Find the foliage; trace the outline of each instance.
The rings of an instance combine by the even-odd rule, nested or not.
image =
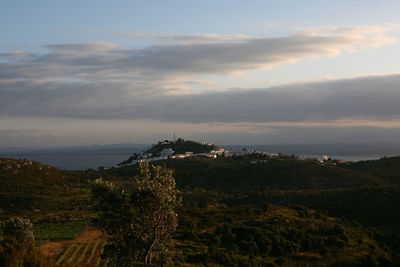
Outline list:
[[[170,238],[154,254],[153,264],[161,264],[167,255],[171,255],[172,261],[169,266],[197,266],[201,265],[244,266],[400,266],[400,233],[398,229],[400,222],[400,191],[397,185],[400,171],[400,158],[385,158],[380,160],[332,165],[282,156],[273,158],[256,155],[247,155],[238,157],[213,159],[201,158],[166,160],[149,167],[149,172],[157,166],[162,170],[173,168],[179,194],[183,199],[183,206],[178,208],[179,218],[178,228],[173,237],[175,248],[167,246],[173,242]],[[100,177],[106,177],[93,186],[93,197],[99,210],[101,226],[108,229],[110,240],[82,241],[68,241],[63,251],[53,258],[53,263],[59,262],[59,266],[106,266],[109,260],[121,258],[127,260],[131,252],[139,258],[140,249],[145,247],[146,242],[136,242],[131,246],[137,236],[130,230],[149,230],[151,224],[144,221],[150,219],[139,206],[152,207],[147,204],[159,201],[152,192],[158,183],[142,182],[156,179],[139,179],[140,169],[137,165],[98,171],[64,171],[34,162],[8,159],[0,159],[0,219],[18,215],[30,218],[34,223],[33,231],[38,241],[65,239],[72,239],[83,229],[94,214],[89,196],[91,182]],[[1,249],[16,258],[38,257],[37,252],[25,253],[16,239],[6,235],[1,245]],[[176,217],[168,215],[171,220],[176,222]],[[175,196],[171,203],[178,204]],[[98,257],[104,251],[105,258]],[[127,239],[120,238],[127,233]],[[139,187],[142,183],[148,186]]]
[[[56,168],[31,161],[0,158],[0,210],[11,211],[14,213],[21,210],[33,210],[37,211],[44,210],[58,210],[62,209],[69,210],[70,214],[72,210],[83,209],[89,205],[88,198],[89,194],[90,180],[95,178],[96,174],[88,172],[62,171]]]
[[[26,244],[34,242],[33,227],[33,226],[29,219],[25,219],[18,217],[12,217],[4,223],[2,229],[2,231],[5,236],[9,236],[14,238],[20,243]]]
[[[4,237],[0,245],[0,266],[9,267],[23,267],[27,266],[36,267],[44,266],[45,262],[43,260],[39,255],[35,247],[34,236],[32,230],[32,225],[28,219],[24,219],[17,217],[12,217],[4,223],[2,228],[4,235]]]
[[[111,236],[110,242],[105,248],[105,255],[120,264],[130,266],[137,263],[150,264],[154,263],[153,259],[161,263],[167,255],[168,250],[171,245],[171,233],[173,233],[177,224],[177,216],[175,209],[178,203],[176,196],[175,182],[173,176],[173,172],[165,167],[150,165],[147,163],[143,163],[138,166],[138,174],[134,179],[132,188],[125,188],[117,187],[109,183],[101,181],[96,181],[92,190],[93,199],[97,202],[97,208],[99,211],[99,220],[104,230]]]
[[[160,162],[159,164],[165,164],[176,171],[175,177],[178,188],[192,188],[201,187],[208,190],[218,190],[228,192],[242,192],[265,188],[285,190],[292,189],[317,189],[340,188],[350,188],[364,186],[387,186],[387,182],[372,175],[325,164],[321,164],[315,161],[307,160],[300,160],[288,157],[283,157],[253,164],[245,157],[236,157],[228,159],[223,158],[215,159],[200,158],[180,159],[173,159]],[[105,175],[122,177],[124,176],[129,177],[136,167],[125,167],[104,171]]]
[[[378,177],[386,180],[393,183],[400,185],[400,157],[398,156],[396,157],[385,157],[378,160],[372,160],[356,162],[353,162],[341,165],[342,167],[358,171],[370,173]]]
[[[87,226],[87,222],[83,221],[68,221],[70,222],[48,223],[41,223],[35,224],[33,229],[37,240],[51,240],[70,239],[74,239],[78,233],[82,232]]]
[[[394,265],[398,260],[384,249],[367,232],[348,223],[325,215],[319,212],[302,207],[285,208],[271,205],[261,206],[239,206],[213,205],[194,208],[185,205],[181,212],[179,228],[176,237],[180,242],[179,247],[183,254],[182,263],[200,264],[213,266],[215,264],[225,266],[276,266],[271,264],[290,266],[331,266],[339,262],[354,266],[362,263],[366,266],[374,266],[373,263],[381,264],[386,263]]]
[[[356,221],[367,226],[384,227],[390,226],[395,227],[400,224],[400,190],[392,187],[361,187],[357,188],[344,188],[305,190],[281,190],[277,191],[271,190],[259,190],[255,192],[233,196],[224,200],[224,202],[234,205],[255,205],[265,203],[283,203],[287,205],[294,204],[302,205],[314,209],[327,211],[330,215],[352,221]]]

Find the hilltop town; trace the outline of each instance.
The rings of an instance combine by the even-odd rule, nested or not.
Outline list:
[[[158,144],[154,145],[149,149],[140,153],[136,153],[127,160],[118,164],[117,167],[120,167],[133,165],[139,162],[151,162],[169,159],[182,159],[194,157],[215,158],[223,157],[227,158],[237,156],[252,155],[256,154],[271,157],[279,156],[275,153],[271,153],[255,150],[249,150],[245,149],[241,150],[231,150],[223,148],[207,142],[199,142],[182,138],[179,138],[174,141],[167,140],[158,142]]]
[[[173,141],[167,140],[161,141],[142,152],[133,154],[129,159],[118,164],[116,167],[121,167],[133,165],[140,162],[152,162],[170,159],[182,159],[196,157],[201,157],[214,159],[219,158],[227,158],[251,155],[256,156],[259,160],[253,160],[249,163],[267,162],[267,159],[279,157],[284,155],[277,153],[266,152],[258,150],[252,150],[244,148],[240,150],[228,149],[206,142],[199,142],[182,138]],[[333,160],[326,155],[320,156],[296,155],[297,158],[302,159],[314,159],[321,163],[336,165],[338,163],[343,163],[346,161],[338,160]]]

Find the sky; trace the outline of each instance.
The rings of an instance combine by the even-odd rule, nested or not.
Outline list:
[[[172,138],[174,132],[180,137],[222,144],[276,144],[398,142],[400,127],[400,4],[398,0],[372,1],[367,0],[249,1],[234,0],[202,1],[134,1],[130,0],[106,1],[100,0],[38,1],[0,0],[0,147],[52,147],[100,144],[131,143],[144,144]]]

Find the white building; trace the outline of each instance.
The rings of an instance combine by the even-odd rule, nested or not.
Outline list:
[[[165,148],[167,149],[163,149],[160,153],[161,157],[165,157],[172,156],[174,154],[174,150],[171,148]]]
[[[142,158],[145,159],[150,158],[154,155],[151,153],[142,153]]]

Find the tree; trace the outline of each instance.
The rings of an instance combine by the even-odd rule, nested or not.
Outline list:
[[[18,217],[12,217],[3,224],[2,229],[4,237],[0,244],[0,266],[9,267],[38,267],[47,265],[40,256],[35,247],[34,237],[32,229],[32,225],[29,219],[25,219]]]
[[[97,180],[92,189],[92,196],[97,204],[96,206],[99,212],[99,221],[105,231],[110,237],[110,243],[105,249],[105,256],[108,257],[120,266],[135,266],[139,264],[151,265],[155,262],[159,264],[165,261],[167,255],[172,244],[171,234],[175,231],[177,224],[177,216],[175,209],[178,204],[176,196],[175,181],[173,177],[173,171],[167,168],[146,163],[140,163],[138,166],[138,174],[134,177],[129,186],[116,186],[102,180]]]

